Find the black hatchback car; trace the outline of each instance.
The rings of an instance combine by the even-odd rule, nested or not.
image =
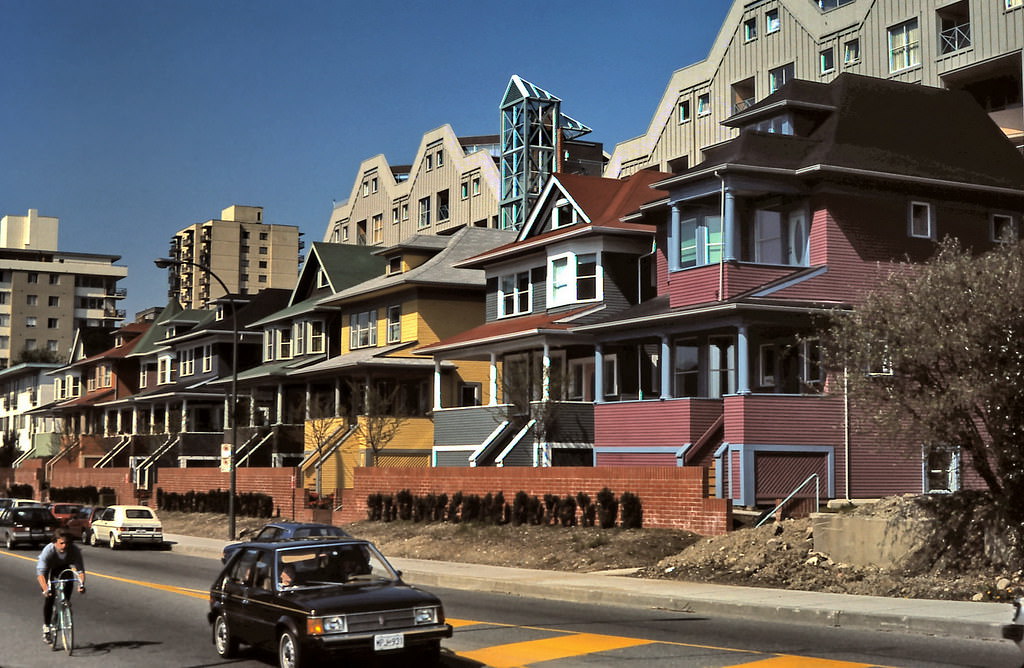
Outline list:
[[[305,664],[310,657],[344,652],[383,656],[406,652],[417,654],[409,665],[436,665],[439,661],[441,639],[451,637],[453,628],[445,622],[442,603],[436,596],[407,584],[372,543],[359,539],[318,539],[247,543],[231,556],[211,588],[208,620],[212,626],[213,643],[220,657],[231,658],[241,643],[275,649],[281,668],[295,668]]]
[[[346,537],[351,537],[349,533],[339,527],[327,524],[284,521],[267,523],[251,539],[245,531],[240,537],[246,539],[242,542],[227,544],[223,549],[221,561],[225,563],[240,548],[253,542],[274,542],[296,538],[329,537],[337,538]]]
[[[19,544],[26,543],[38,545],[52,541],[55,529],[60,525],[58,519],[51,513],[49,509],[41,506],[29,506],[17,507],[13,506],[0,511],[0,538],[7,549],[12,550]]]

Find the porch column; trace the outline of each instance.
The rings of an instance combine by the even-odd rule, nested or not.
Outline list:
[[[163,428],[163,432],[169,434],[171,431],[170,419],[171,415],[171,404],[168,400],[165,404],[164,421]]]
[[[103,410],[103,436],[110,436],[110,415],[109,410]]]
[[[334,384],[334,400],[333,413],[335,417],[339,417],[341,413],[341,379],[336,376]]]
[[[138,408],[137,406],[132,406],[132,422],[131,433],[135,434],[139,433],[138,426],[139,421]]]
[[[681,215],[680,206],[677,202],[671,205],[670,229],[668,245],[668,264],[671,271],[679,268],[680,260],[680,231]]]
[[[230,412],[230,397],[226,392],[222,413],[222,430],[226,432],[231,427],[228,423],[228,416]]]
[[[433,384],[433,410],[439,410],[442,408],[441,383],[441,361],[435,358],[434,361]]]
[[[594,352],[594,374],[593,378],[594,386],[594,403],[604,403],[603,393],[604,381],[603,375],[604,373],[603,360],[603,348],[601,344],[596,344]]]
[[[550,382],[551,364],[550,349],[549,345],[546,341],[543,346],[542,369],[542,401],[546,402],[550,400]]]
[[[305,413],[304,417],[306,421],[310,420],[312,416],[311,404],[312,402],[312,396],[311,383],[307,382],[305,386]]]
[[[736,362],[737,374],[737,394],[750,394],[749,362],[748,349],[748,336],[746,324],[737,326],[737,358]]]
[[[188,432],[188,400],[183,398],[181,406],[180,427],[180,433]]]
[[[123,433],[123,419],[122,410],[118,407],[116,414],[116,433],[119,435]]]
[[[255,394],[253,390],[250,390],[249,395],[249,427],[255,427],[256,403]]]
[[[735,196],[732,190],[726,188],[724,192],[723,230],[724,240],[724,245],[723,254],[725,261],[733,261],[737,259],[737,233],[738,221],[736,220],[735,205]]]
[[[155,409],[155,404],[150,404],[149,421],[149,434],[156,434]]]
[[[497,405],[498,399],[498,384],[497,361],[497,354],[493,352],[490,353],[489,372],[489,398],[488,405],[493,406]]]
[[[672,377],[672,364],[670,340],[667,335],[662,335],[661,340],[661,352],[659,361],[661,382],[661,390],[660,399],[665,400],[672,397],[672,389],[671,385]]]
[[[278,424],[283,424],[283,411],[284,397],[283,384],[279,383],[277,387],[276,398],[276,404],[275,408],[276,414],[276,418],[275,422]]]

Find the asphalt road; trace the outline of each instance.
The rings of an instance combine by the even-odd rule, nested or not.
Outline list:
[[[1021,665],[1020,653],[1007,642],[972,642],[885,633],[868,633],[776,623],[713,619],[670,611],[573,604],[459,591],[434,589],[443,599],[456,636],[444,643],[446,668],[513,667],[541,664],[547,668],[595,667],[633,665],[652,667],[704,666],[714,668],[743,665],[770,668],[801,666],[844,668],[858,666],[978,666],[997,668]],[[83,548],[90,577],[87,595],[74,597],[77,649],[67,665],[83,667],[192,667],[226,665],[216,655],[209,640],[206,589],[220,568],[218,560],[145,549],[113,552],[103,548]],[[0,549],[0,665],[4,668],[55,666],[68,659],[42,643],[40,636],[42,599],[33,580],[35,550],[20,549],[13,553]],[[250,667],[274,665],[274,656],[247,648],[231,666]],[[408,666],[408,662],[398,659],[383,665]]]

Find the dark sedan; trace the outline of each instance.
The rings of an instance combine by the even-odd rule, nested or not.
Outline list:
[[[320,539],[246,544],[231,557],[211,588],[208,619],[212,626],[214,647],[223,659],[233,656],[241,643],[276,649],[280,668],[297,668],[315,656],[345,653],[384,656],[402,652],[415,653],[408,665],[436,665],[439,661],[441,639],[451,637],[452,627],[446,623],[442,605],[438,597],[403,582],[399,574],[370,542],[354,539]]]
[[[20,544],[27,543],[37,546],[51,541],[55,530],[59,526],[59,522],[47,508],[40,506],[26,506],[24,507],[9,507],[0,512],[0,539],[8,550],[13,550]]]
[[[223,550],[222,557],[222,563],[226,563],[231,556],[242,547],[252,542],[274,542],[292,539],[318,537],[330,537],[334,538],[351,537],[349,533],[338,527],[326,524],[281,521],[266,524],[255,535],[243,542],[227,544]],[[247,533],[243,532],[241,537],[245,538]]]

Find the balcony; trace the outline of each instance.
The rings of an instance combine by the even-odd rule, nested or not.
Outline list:
[[[940,31],[939,35],[940,39],[940,52],[944,55],[952,53],[971,46],[971,27],[969,22],[946,28]]]
[[[688,443],[696,443],[722,413],[724,400],[701,398],[675,398],[661,401],[630,401],[596,404],[595,409],[595,448],[621,448],[626,449],[638,447],[649,448],[679,448]],[[674,465],[674,454],[669,455]]]
[[[108,291],[106,296],[110,298],[119,299],[124,299],[127,295],[127,288],[116,288]]]
[[[124,319],[126,316],[126,311],[123,309],[116,309],[106,308],[103,310],[104,314],[103,317],[107,319]]]

